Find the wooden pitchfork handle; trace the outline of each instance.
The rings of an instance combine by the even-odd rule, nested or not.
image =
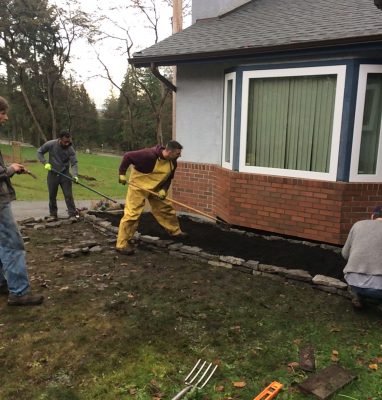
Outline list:
[[[199,210],[180,202],[168,197],[166,197],[166,199],[175,204],[179,205],[188,209],[194,212],[204,216],[216,222],[216,223],[220,223],[221,221],[216,218],[209,215]],[[128,185],[130,185],[139,189],[147,192],[159,198],[159,194],[158,193],[148,189],[143,188],[133,183],[129,182],[128,181]]]

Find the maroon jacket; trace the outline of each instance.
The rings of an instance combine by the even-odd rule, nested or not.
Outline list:
[[[165,147],[159,145],[150,148],[146,148],[139,150],[135,151],[131,151],[124,154],[122,161],[119,168],[119,175],[125,175],[127,170],[130,165],[134,165],[136,170],[142,173],[148,174],[152,172],[158,159],[164,159],[162,152]],[[171,183],[171,181],[174,177],[175,171],[177,167],[177,161],[172,159],[171,164],[173,168],[171,173],[167,180],[161,185],[161,189],[163,189],[167,191]]]

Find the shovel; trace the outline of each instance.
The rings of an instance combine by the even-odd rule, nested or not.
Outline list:
[[[198,389],[202,389],[208,382],[216,370],[218,366],[211,363],[207,364],[207,362],[199,359],[191,371],[187,376],[184,381],[186,386],[170,400],[178,400],[184,397],[187,393],[191,393]]]
[[[188,209],[194,212],[212,220],[218,225],[219,225],[224,229],[228,230],[231,226],[229,224],[221,220],[199,210],[180,202],[168,197],[166,197],[167,200],[173,203]],[[159,197],[158,193],[148,189],[143,188],[133,183],[129,182],[128,181],[128,185],[132,186],[151,194],[159,198]]]

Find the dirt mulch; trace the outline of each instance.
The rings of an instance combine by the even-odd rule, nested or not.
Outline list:
[[[186,216],[180,216],[180,223],[183,231],[187,232],[190,236],[181,241],[186,245],[199,247],[212,254],[238,257],[247,260],[256,260],[264,264],[269,264],[290,269],[302,269],[313,275],[320,274],[343,280],[343,270],[345,266],[345,262],[341,255],[318,246],[312,247],[307,245],[289,242],[285,240],[268,240],[261,237],[250,237],[237,232],[225,231],[213,224],[197,222]],[[157,236],[164,240],[170,238],[150,213],[143,213],[139,223],[138,230],[143,235]],[[103,212],[98,212],[94,214],[111,222],[114,226],[118,226],[121,216]]]

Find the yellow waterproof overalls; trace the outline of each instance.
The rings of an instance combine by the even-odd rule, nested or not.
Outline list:
[[[155,196],[150,194],[144,190],[139,189],[129,184],[127,193],[124,211],[124,215],[120,222],[116,246],[119,249],[125,249],[129,247],[128,241],[132,238],[137,228],[140,216],[144,208],[145,202],[147,198],[152,208],[152,213],[160,225],[171,235],[179,235],[181,231],[176,213],[170,201],[166,199],[162,200]],[[159,191],[162,185],[168,178],[174,168],[172,161],[158,158],[152,172],[148,173],[142,173],[136,170],[133,165],[129,180],[132,184],[136,185],[143,189],[147,189],[153,191]]]

